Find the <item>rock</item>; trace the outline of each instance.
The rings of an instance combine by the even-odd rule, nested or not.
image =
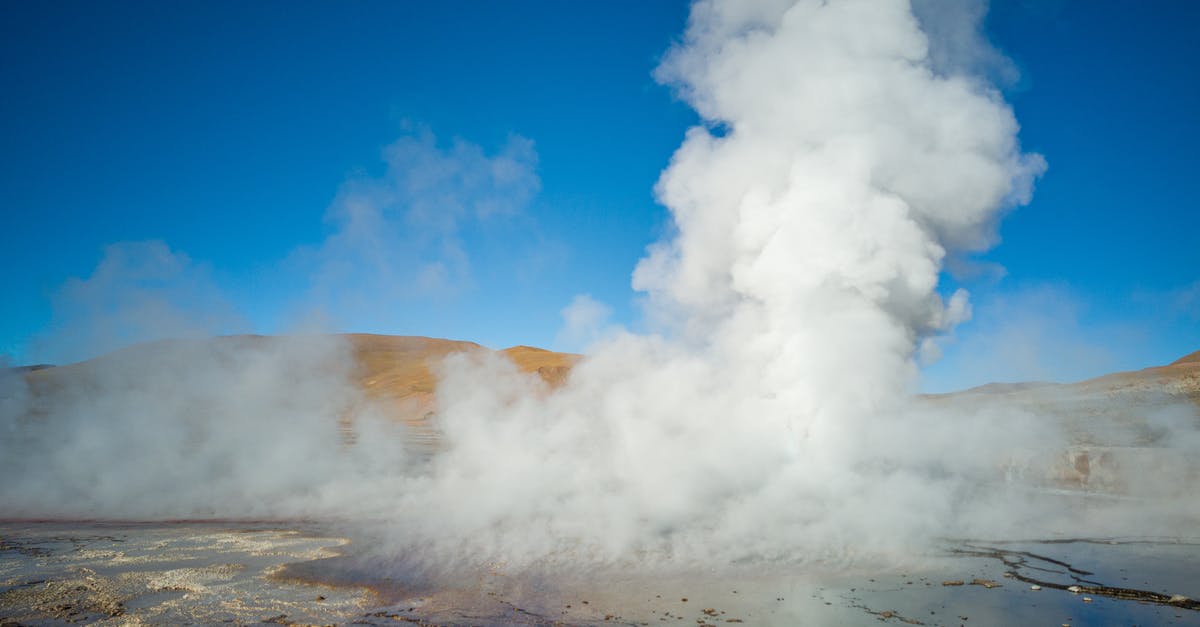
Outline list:
[[[1036,585],[1030,585],[1030,589],[1036,591],[1040,590],[1043,588],[1039,585],[1034,584]]]
[[[949,580],[941,582],[943,586],[960,586],[964,585],[964,581],[960,580]]]
[[[1077,585],[1073,585],[1069,587],[1066,589],[1070,592],[1078,594],[1078,593],[1082,592],[1082,588]]]

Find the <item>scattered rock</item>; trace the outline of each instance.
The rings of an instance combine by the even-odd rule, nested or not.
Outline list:
[[[999,587],[1002,585],[992,580],[976,578],[971,581],[971,585],[977,585],[982,586],[989,589]]]
[[[717,616],[719,614],[715,608],[706,608],[702,610],[702,613],[708,616],[713,617]]]
[[[1086,597],[1086,596],[1082,598],[1082,601],[1086,603],[1090,603],[1094,601],[1093,600],[1091,597]]]
[[[1034,584],[1030,586],[1030,589],[1034,591],[1038,591],[1042,589],[1043,588],[1039,585]]]
[[[1081,592],[1082,592],[1082,588],[1080,586],[1076,585],[1072,585],[1067,588],[1068,591],[1077,594]]]
[[[1191,600],[1188,596],[1176,594],[1171,596],[1168,603],[1173,604],[1187,604]]]
[[[964,581],[960,580],[947,580],[942,582],[942,586],[960,586],[964,585]]]

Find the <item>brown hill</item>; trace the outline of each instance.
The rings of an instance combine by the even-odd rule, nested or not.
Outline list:
[[[1191,363],[1200,363],[1200,351],[1197,351],[1184,356],[1170,364],[1172,366]]]
[[[319,347],[316,352],[300,355],[315,355],[337,362],[347,349],[352,360],[350,375],[352,382],[364,392],[365,399],[393,419],[411,426],[414,440],[431,444],[437,437],[429,418],[435,410],[436,365],[447,356],[457,353],[485,353],[491,350],[475,343],[423,337],[358,334],[337,336],[286,336],[282,337],[245,335],[193,340],[166,340],[135,345],[79,363],[21,371],[29,385],[34,402],[30,409],[37,414],[38,398],[47,399],[60,394],[103,394],[110,389],[119,389],[146,377],[147,369],[164,368],[180,371],[181,381],[186,381],[189,366],[196,363],[235,365],[260,350],[278,350],[286,359],[287,350],[310,342]],[[561,385],[580,356],[518,345],[498,352],[513,362],[522,371],[539,375],[550,387]],[[347,437],[353,437],[352,410],[348,407],[339,420]],[[329,363],[329,377],[345,376],[345,369]]]
[[[1179,443],[1189,439],[1200,427],[1200,351],[1166,365],[1107,375],[1073,383],[991,384],[956,393],[924,396],[922,400],[954,410],[972,411],[982,406],[1013,407],[1061,424],[1069,440],[1069,448],[1055,466],[1055,481],[1063,486],[1131,493],[1140,484],[1186,485],[1190,481],[1200,481],[1200,466],[1193,453]]]
[[[1031,382],[1009,383],[991,383],[954,393],[925,395],[930,399],[958,397],[964,395],[1001,395],[1032,398],[1055,398],[1078,397],[1135,400],[1145,397],[1170,398],[1176,400],[1189,400],[1200,404],[1200,350],[1163,366],[1156,366],[1134,371],[1119,372],[1072,383]]]
[[[1132,400],[1151,397],[1167,397],[1179,400],[1184,399],[1200,403],[1200,351],[1188,355],[1167,365],[1147,368],[1141,370],[1115,373],[1063,386],[1077,394],[1103,396],[1111,399]]]
[[[413,441],[431,447],[435,445],[438,431],[430,419],[436,411],[434,394],[437,382],[434,370],[439,361],[454,353],[486,352],[490,350],[475,343],[423,337],[353,334],[345,336],[350,342],[357,368],[356,381],[369,398],[383,406],[390,416],[408,424]],[[516,346],[498,352],[516,364],[520,371],[537,374],[550,386],[562,385],[572,366],[582,357],[574,354],[559,353],[526,346]],[[343,418],[342,423],[345,433],[351,434],[353,430],[348,418]]]

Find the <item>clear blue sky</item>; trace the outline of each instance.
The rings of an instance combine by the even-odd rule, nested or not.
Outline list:
[[[433,133],[437,150],[450,151],[456,138],[494,156],[518,136],[533,143],[540,191],[515,213],[458,225],[454,239],[471,262],[457,289],[387,301],[383,312],[333,312],[329,324],[340,330],[456,337],[493,345],[554,345],[561,323],[559,312],[578,293],[588,293],[613,308],[613,321],[636,326],[637,311],[628,276],[645,246],[663,234],[667,213],[653,198],[653,183],[696,116],[650,75],[660,56],[682,31],[688,9],[685,2],[249,2],[5,2],[0,7],[0,348],[18,362],[41,358],[36,339],[50,333],[55,296],[70,277],[89,278],[111,243],[159,240],[190,259],[236,311],[235,331],[284,332],[297,320],[289,290],[302,282],[289,273],[305,250],[320,249],[338,226],[329,209],[346,185],[386,177],[383,150],[400,137]],[[1020,2],[994,2],[985,26],[993,42],[1013,59],[1022,76],[1005,90],[1022,126],[1021,142],[1050,162],[1030,205],[1011,214],[1001,226],[1002,243],[965,272],[947,278],[947,288],[964,284],[974,295],[975,315],[945,347],[946,359],[928,368],[929,390],[1007,378],[1071,378],[1162,363],[1200,347],[1200,217],[1193,185],[1200,168],[1200,4],[1185,2]]]

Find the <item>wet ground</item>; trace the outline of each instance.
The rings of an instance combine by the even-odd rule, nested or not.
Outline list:
[[[1071,539],[1013,542],[951,541],[914,564],[885,571],[699,573],[662,575],[587,575],[537,580],[489,571],[457,585],[424,586],[378,577],[361,553],[369,549],[314,525],[257,523],[156,523],[152,524],[0,522],[0,624],[169,624],[190,623],[281,624],[572,625],[798,625],[802,624],[1045,625],[1200,625],[1200,564],[1200,543],[1177,538]]]

